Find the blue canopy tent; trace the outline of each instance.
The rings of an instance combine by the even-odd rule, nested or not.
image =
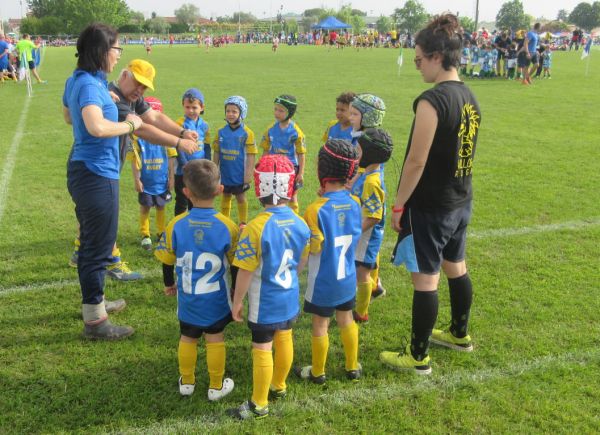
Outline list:
[[[311,26],[312,29],[319,30],[319,29],[324,30],[347,29],[353,28],[352,26],[342,22],[333,16],[329,16],[321,21],[317,24]]]

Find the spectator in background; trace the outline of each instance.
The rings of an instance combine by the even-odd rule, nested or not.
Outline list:
[[[29,69],[38,82],[44,84],[48,82],[41,79],[37,71],[34,58],[33,50],[39,48],[39,45],[37,45],[32,42],[29,34],[24,34],[21,40],[17,43],[15,47],[18,53],[18,67],[29,68]],[[23,62],[27,65],[22,65],[21,62]]]

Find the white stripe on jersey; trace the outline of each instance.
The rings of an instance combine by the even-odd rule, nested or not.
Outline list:
[[[321,262],[321,257],[322,251],[317,254],[310,254],[308,261],[308,266],[307,289],[305,294],[305,298],[307,301],[312,303],[312,299],[314,294],[314,288],[317,275],[318,275]]]
[[[263,262],[261,257],[259,266],[254,272],[250,285],[248,293],[248,301],[249,305],[248,312],[248,320],[253,323],[258,323],[259,310],[260,306],[260,302],[262,279],[262,274]]]
[[[356,261],[364,262],[369,245],[369,244],[374,227],[370,227],[367,231],[362,233],[357,245],[356,254]]]

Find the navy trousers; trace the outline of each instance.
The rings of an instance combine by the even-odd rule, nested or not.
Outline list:
[[[67,168],[67,184],[69,192],[75,204],[75,212],[80,225],[80,243],[78,263],[78,272],[83,304],[98,304],[102,302],[104,294],[104,283],[106,271],[106,265],[112,260],[112,250],[117,238],[119,205],[119,181],[100,176],[90,171],[82,161],[69,161]]]

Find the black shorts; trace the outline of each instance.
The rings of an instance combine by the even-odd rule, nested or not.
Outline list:
[[[466,230],[470,221],[472,206],[470,201],[466,206],[450,211],[437,211],[427,212],[412,208],[407,208],[401,218],[401,228],[396,245],[392,254],[392,261],[394,265],[400,265],[404,263],[410,272],[429,274],[439,273],[443,260],[457,263],[465,259],[466,235]]]
[[[335,311],[349,311],[353,310],[356,304],[356,299],[354,295],[349,301],[343,303],[333,307],[327,307],[319,306],[305,300],[303,309],[305,313],[315,314],[322,317],[332,317],[335,313]]]
[[[233,320],[231,314],[228,314],[226,317],[211,325],[207,327],[199,326],[180,321],[180,331],[181,335],[192,338],[198,339],[204,334],[217,334],[223,332],[224,328]]]
[[[536,53],[531,53],[531,58],[529,59],[530,63],[537,66],[539,63],[539,59],[540,57],[538,52],[534,52]]]
[[[138,201],[140,205],[148,207],[158,207],[162,208],[172,199],[171,192],[167,191],[160,195],[152,195],[142,192],[138,194]]]
[[[517,65],[520,69],[521,68],[529,66],[530,62],[525,53],[523,52],[522,52],[518,54],[517,59]]]
[[[272,324],[260,324],[254,323],[249,321],[247,322],[252,334],[252,342],[257,343],[267,343],[272,342],[276,331],[281,330],[290,330],[297,319],[297,316],[289,320]]]
[[[225,194],[229,194],[236,195],[243,193],[250,188],[248,184],[241,184],[239,185],[232,185],[228,186],[224,185],[223,193]]]

